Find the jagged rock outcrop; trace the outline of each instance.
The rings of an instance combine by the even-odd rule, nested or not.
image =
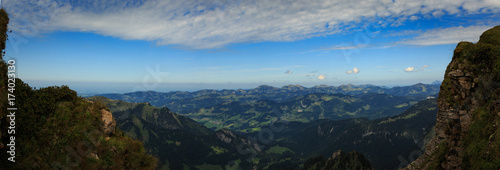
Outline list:
[[[427,144],[425,153],[405,169],[488,169],[500,169],[500,158],[500,131],[499,127],[500,107],[500,26],[496,26],[482,34],[478,43],[474,44],[469,42],[460,42],[455,49],[453,58],[447,68],[440,91],[438,101],[438,111],[436,125],[436,136]]]
[[[339,150],[332,154],[328,159],[325,159],[321,156],[309,159],[305,162],[303,170],[347,170],[345,169],[354,170],[373,170],[373,169],[369,161],[361,154],[357,152],[352,151],[354,152],[346,153]]]
[[[230,143],[234,140],[233,139],[237,137],[234,133],[227,129],[222,129],[216,132],[216,134],[217,138],[222,141],[229,144]]]
[[[243,148],[251,148],[251,150],[254,150],[258,152],[262,151],[262,150],[258,143],[255,141],[250,140],[240,136],[229,130],[224,128],[225,129],[218,130],[216,133],[217,138],[223,142],[236,146]]]
[[[111,112],[105,109],[101,109],[102,119],[103,127],[102,125],[101,129],[104,134],[104,135],[109,136],[115,133],[116,121],[115,121]]]

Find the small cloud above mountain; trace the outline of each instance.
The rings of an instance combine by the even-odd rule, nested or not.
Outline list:
[[[417,69],[414,67],[408,67],[403,71],[408,72],[416,72],[423,71],[430,66],[427,65],[425,65]]]
[[[405,69],[405,72],[413,72],[415,69],[415,67],[409,67]]]
[[[327,77],[325,75],[321,75],[316,78],[319,80],[323,80]]]
[[[345,73],[348,74],[352,74],[352,73],[356,74],[360,72],[360,70],[356,67],[354,68],[353,69],[353,70],[346,71]]]

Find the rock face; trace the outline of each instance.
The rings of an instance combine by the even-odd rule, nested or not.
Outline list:
[[[452,60],[448,66],[440,90],[438,101],[438,113],[435,127],[436,131],[436,136],[427,144],[425,153],[406,168],[407,169],[486,169],[491,168],[496,169],[500,168],[499,156],[500,131],[499,127],[500,107],[500,26],[496,26],[482,34],[478,43],[474,44],[469,42],[460,42],[454,51],[454,55]]]
[[[101,109],[102,119],[103,125],[101,128],[102,132],[106,135],[104,136],[110,136],[110,135],[115,133],[116,122],[113,117],[111,112],[107,110],[103,109]]]
[[[228,144],[232,144],[231,145],[243,148],[249,148],[258,152],[261,152],[262,150],[258,143],[255,141],[250,140],[235,134],[235,133],[229,130],[224,128],[225,129],[218,130],[216,133],[217,138],[221,141]]]

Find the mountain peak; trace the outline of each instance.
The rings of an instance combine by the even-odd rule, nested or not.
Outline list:
[[[256,88],[254,89],[274,89],[275,87],[267,85],[260,85]]]
[[[431,85],[441,85],[442,81],[436,80],[432,82]]]
[[[297,90],[302,90],[306,88],[302,86],[297,84],[298,85],[287,85],[282,87],[282,89]]]

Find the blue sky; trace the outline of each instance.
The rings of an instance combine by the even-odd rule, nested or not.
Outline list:
[[[18,76],[33,86],[61,85],[66,84],[82,93],[126,92],[142,90],[168,91],[172,90],[223,89],[252,88],[263,84],[277,86],[296,84],[304,86],[354,84],[372,84],[389,86],[431,82],[435,80],[442,80],[447,65],[451,60],[454,48],[459,41],[476,42],[482,32],[500,23],[500,1],[493,0],[473,1],[466,0],[446,1],[369,0],[365,1],[342,0],[332,1],[280,0],[273,1],[261,0],[251,1],[229,0],[187,1],[132,0],[120,1],[56,1],[2,0],[2,6],[11,16],[9,40],[6,52],[7,58],[16,58],[18,67]]]

